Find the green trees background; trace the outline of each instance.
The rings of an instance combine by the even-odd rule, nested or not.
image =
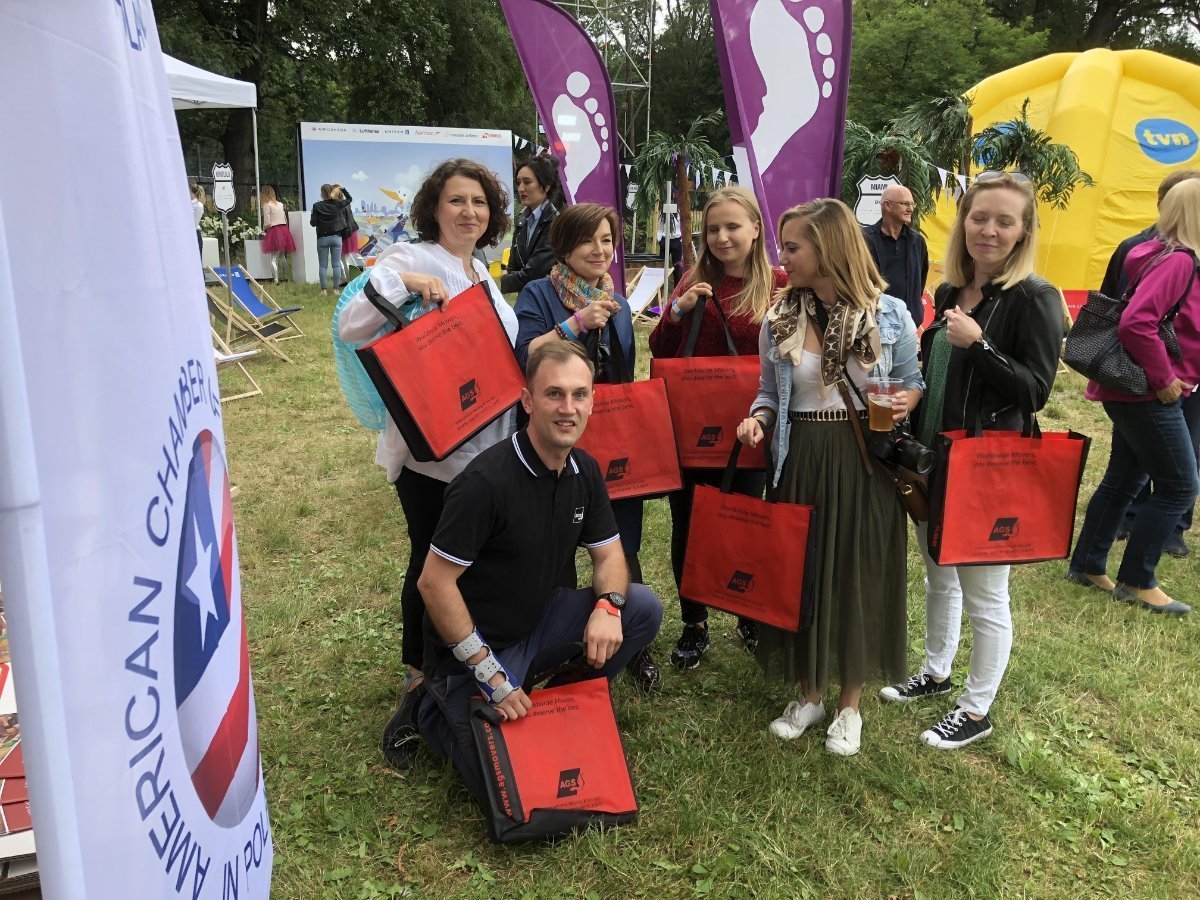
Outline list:
[[[159,27],[164,50],[190,63],[257,84],[263,181],[288,188],[296,183],[295,126],[298,121],[350,121],[506,128],[533,139],[537,117],[497,0],[174,0],[158,5]],[[959,94],[982,78],[1047,53],[1098,47],[1146,47],[1200,63],[1200,0],[1184,0],[1166,6],[1156,0],[856,0],[848,118],[871,131],[887,132],[910,105]],[[693,123],[724,107],[707,0],[663,0],[652,38],[646,17],[632,8],[605,39],[641,61],[652,55],[654,76],[650,131],[682,137]],[[178,117],[189,173],[206,173],[216,155],[229,160],[238,174],[253,171],[250,112],[207,111]],[[727,122],[718,117],[706,120],[701,136],[721,154],[730,152]],[[609,53],[615,81],[629,80],[623,54]],[[927,144],[933,163],[955,166]],[[637,104],[635,95],[620,95],[618,104]]]

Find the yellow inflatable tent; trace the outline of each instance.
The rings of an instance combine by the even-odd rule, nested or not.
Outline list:
[[[1142,50],[1114,51],[1100,48],[1080,53],[1053,54],[995,75],[972,88],[973,131],[1016,118],[1025,99],[1029,99],[1029,122],[1076,151],[1082,168],[1095,179],[1096,187],[1077,189],[1067,210],[1058,211],[1044,205],[1038,210],[1041,233],[1038,271],[1066,293],[1070,305],[1076,308],[1101,281],[1109,258],[1117,243],[1156,221],[1156,191],[1163,176],[1176,169],[1200,167],[1200,67],[1154,52]],[[944,194],[935,214],[922,220],[933,260],[942,260],[955,209],[954,201]]]

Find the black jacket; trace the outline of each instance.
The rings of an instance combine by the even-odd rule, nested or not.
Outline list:
[[[320,200],[313,204],[310,215],[310,224],[315,227],[318,238],[334,235],[341,236],[342,231],[346,228],[345,211],[350,205],[352,201],[351,195],[343,189],[343,198],[339,200],[327,199]]]
[[[904,301],[917,328],[921,326],[924,316],[922,297],[929,270],[929,260],[927,246],[924,236],[914,228],[904,224],[902,231],[908,233],[906,266],[907,284],[889,284],[886,293]],[[883,271],[885,240],[881,219],[873,225],[863,227],[863,234],[878,268]]]
[[[1100,287],[1100,292],[1113,299],[1119,299],[1124,293],[1128,285],[1128,279],[1124,271],[1125,260],[1130,250],[1139,245],[1154,238],[1157,234],[1154,226],[1150,226],[1138,234],[1125,239],[1119,244],[1110,258],[1103,281]]]
[[[551,204],[546,207],[538,221],[533,237],[532,243],[526,252],[527,227],[531,214],[527,209],[522,215],[515,229],[506,274],[501,277],[500,286],[503,293],[519,292],[531,281],[547,276],[555,261],[549,242],[550,226],[557,214],[557,209]]]
[[[965,349],[952,348],[945,386],[941,431],[973,427],[977,421],[985,429],[1020,430],[1022,426],[1021,403],[1032,407],[1031,413],[1042,409],[1047,401],[1057,372],[1064,331],[1062,300],[1057,288],[1045,280],[1033,274],[1006,291],[992,282],[984,286],[983,298],[971,313],[983,330],[982,340]],[[935,319],[922,336],[922,357],[928,366],[933,338],[945,324],[945,310],[956,303],[960,289],[944,284],[935,291]]]

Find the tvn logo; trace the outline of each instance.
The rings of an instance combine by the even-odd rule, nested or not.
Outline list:
[[[612,459],[608,467],[605,478],[606,483],[620,481],[630,474],[629,458]]]
[[[748,593],[753,590],[754,582],[754,575],[736,569],[727,585],[727,589],[739,593]]]
[[[998,518],[994,524],[989,537],[989,542],[1003,541],[1007,541],[1019,534],[1019,519],[1015,517],[1011,518]]]
[[[467,410],[476,403],[479,397],[479,392],[476,379],[473,379],[460,386],[460,402],[461,410],[465,412]]]
[[[1177,120],[1162,118],[1153,118],[1139,121],[1133,130],[1141,150],[1153,160],[1164,165],[1172,165],[1188,161],[1195,155],[1200,139],[1194,129],[1186,124]]]
[[[703,428],[696,446],[703,448],[716,447],[720,441],[723,430],[721,426],[710,426]]]
[[[557,797],[560,799],[576,796],[585,784],[580,774],[581,770],[578,768],[561,771],[559,776]]]

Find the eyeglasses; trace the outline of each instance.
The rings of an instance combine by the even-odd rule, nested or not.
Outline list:
[[[915,209],[915,203],[911,201],[896,201],[893,200],[889,201],[883,201],[906,209]]]
[[[1030,178],[1021,172],[995,171],[985,171],[976,176],[973,180],[977,183],[984,183],[1005,177],[1009,177],[1012,181],[1018,184],[1026,184],[1031,183]]]

